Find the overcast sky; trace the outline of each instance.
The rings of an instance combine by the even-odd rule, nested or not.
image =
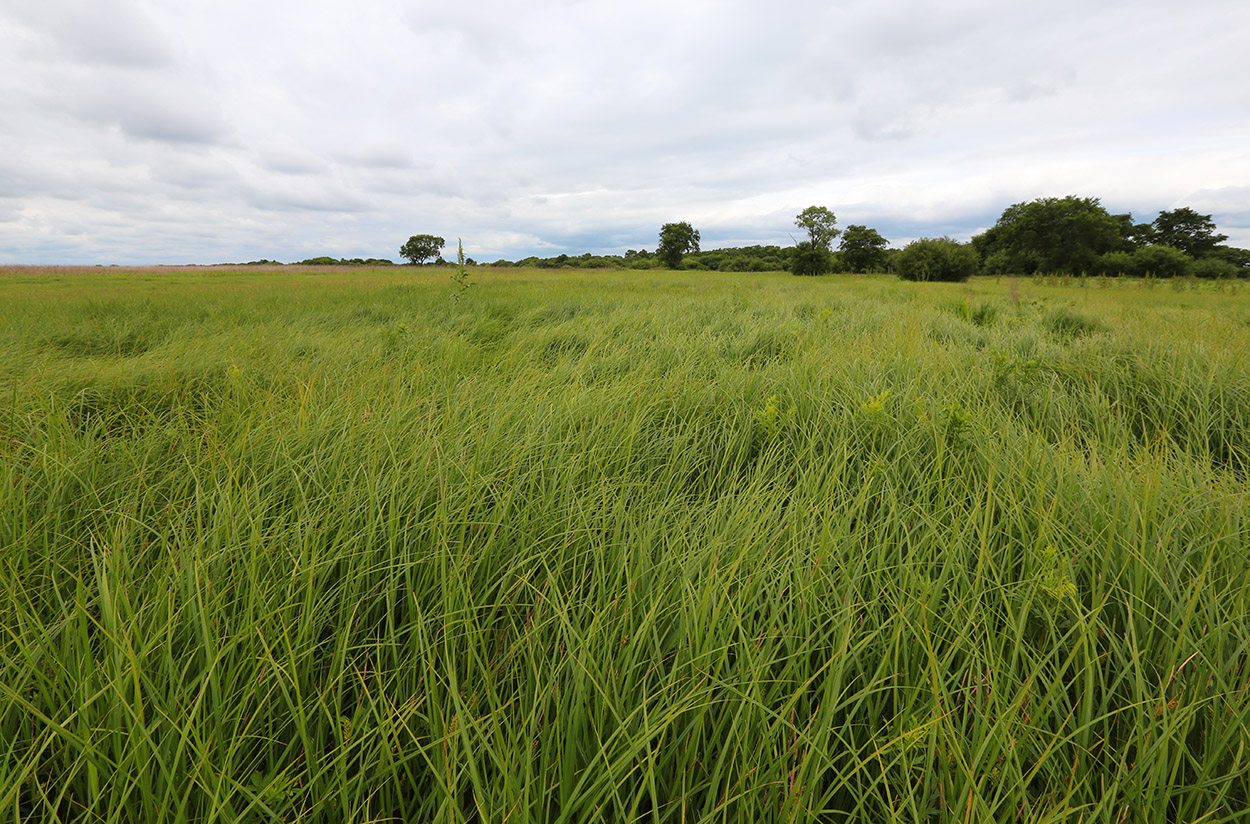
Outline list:
[[[792,242],[794,214],[812,204],[829,206],[840,221],[875,227],[897,246],[919,236],[968,237],[992,224],[1007,205],[1044,196],[1098,196],[1107,208],[1149,222],[1158,210],[1187,206],[1211,215],[1233,244],[1250,248],[1250,5],[1246,0],[1047,0],[852,0],[825,2],[470,0],[0,0],[0,263],[202,263],[318,256],[398,258],[398,247],[413,233],[439,234],[480,260],[653,248],[661,223],[686,220],[702,231],[703,247]]]

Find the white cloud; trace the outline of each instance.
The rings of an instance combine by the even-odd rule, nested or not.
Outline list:
[[[1147,220],[1158,210],[1185,204],[1212,215],[1234,243],[1250,246],[1249,88],[1240,36],[1250,25],[1250,6],[1230,0],[1025,4],[967,0],[934,6],[921,0],[797,2],[770,7],[742,2],[635,3],[547,0],[527,4],[370,0],[360,2],[200,0],[158,5],[132,0],[0,0],[0,143],[0,259],[36,262],[138,262],[389,255],[413,232],[460,236],[478,259],[652,247],[661,222],[691,219],[707,241],[788,243],[793,213],[812,203],[829,205],[847,223],[876,225],[897,241],[923,234],[970,235],[1012,202],[1075,192]]]

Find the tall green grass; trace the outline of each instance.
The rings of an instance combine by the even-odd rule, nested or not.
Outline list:
[[[817,821],[1238,822],[1250,815],[1250,492],[1250,297],[1207,289],[1155,292],[1123,281],[1092,289],[1041,283],[906,284],[881,279],[663,273],[474,272],[476,287],[455,303],[446,271],[13,273],[0,278],[0,500],[0,821]]]

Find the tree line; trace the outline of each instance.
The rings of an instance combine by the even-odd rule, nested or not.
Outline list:
[[[1189,276],[1208,278],[1250,276],[1250,251],[1225,245],[1227,235],[1219,234],[1210,215],[1202,215],[1188,207],[1161,211],[1151,223],[1135,223],[1131,214],[1110,214],[1096,198],[1044,198],[1009,206],[991,229],[970,239],[984,274],[1083,274],[1109,276],[1130,275],[1162,277]]]
[[[528,257],[516,261],[498,260],[489,265],[499,267],[647,269],[676,269],[739,272],[791,271],[797,274],[814,275],[837,271],[857,273],[887,271],[888,241],[876,231],[865,226],[850,225],[844,230],[837,230],[835,214],[825,207],[812,206],[796,216],[796,225],[808,233],[808,239],[792,246],[762,245],[702,250],[700,232],[687,222],[668,223],[661,227],[655,251],[629,249],[622,255],[593,255],[588,253],[578,256],[563,254],[548,258]],[[841,247],[835,252],[832,247],[832,240],[842,235]]]
[[[1110,214],[1097,199],[1068,195],[1016,203],[1006,208],[993,226],[964,243],[947,238],[921,238],[898,249],[872,227],[854,224],[838,229],[836,214],[825,206],[810,206],[795,216],[794,225],[806,235],[791,246],[763,245],[702,250],[700,232],[687,221],[663,224],[654,251],[629,249],[622,255],[569,254],[496,261],[489,266],[558,269],[679,269],[736,272],[788,271],[799,276],[832,273],[893,273],[910,280],[963,280],[974,274],[1065,274],[1070,275],[1225,278],[1250,277],[1250,250],[1226,245],[1227,235],[1219,233],[1211,215],[1203,215],[1188,207],[1162,211],[1149,223],[1135,222],[1131,214]],[[400,256],[412,265],[443,264],[444,237],[422,234],[413,236],[399,248]],[[391,260],[319,257],[298,262],[307,265],[394,265]],[[278,264],[263,259],[246,265]],[[479,265],[471,258],[465,258],[464,265]]]
[[[922,238],[895,250],[877,230],[856,223],[839,230],[835,213],[824,206],[810,206],[796,215],[794,223],[807,237],[791,246],[763,245],[702,250],[700,232],[687,221],[663,224],[655,251],[629,249],[622,255],[561,255],[496,261],[490,266],[547,268],[676,269],[744,272],[789,271],[797,275],[819,275],[836,271],[851,273],[893,273],[910,280],[963,280],[974,274],[1063,274],[1074,275],[1225,278],[1250,276],[1250,251],[1223,244],[1228,236],[1218,233],[1211,216],[1186,207],[1163,211],[1150,223],[1136,223],[1131,214],[1110,214],[1096,198],[1041,198],[1008,206],[994,225],[965,244],[948,238]],[[401,248],[401,255],[416,265],[435,258],[443,244],[440,237],[418,234]]]

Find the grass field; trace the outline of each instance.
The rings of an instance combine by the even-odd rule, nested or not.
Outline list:
[[[470,270],[475,285],[456,303],[448,269],[9,270],[0,283],[0,821],[869,822],[1247,822],[1250,814],[1250,292],[1213,284],[991,279],[962,284],[908,284],[884,277]]]

